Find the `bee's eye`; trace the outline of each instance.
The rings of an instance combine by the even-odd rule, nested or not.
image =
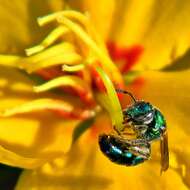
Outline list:
[[[139,112],[144,113],[146,113],[152,110],[152,106],[148,103],[142,102],[136,106]]]
[[[143,102],[137,102],[137,103],[127,109],[124,113],[125,114],[132,118],[135,118],[146,114],[152,111],[152,107],[149,103]]]

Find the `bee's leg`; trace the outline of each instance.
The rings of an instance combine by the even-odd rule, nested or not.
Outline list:
[[[128,121],[124,118],[123,122],[122,123],[124,127],[121,131],[118,131],[115,126],[113,127],[116,132],[120,135],[122,133],[123,135],[123,132],[126,128],[131,129],[131,126],[130,126]]]
[[[124,130],[126,128],[130,128],[131,129],[136,133],[138,137],[142,137],[143,135],[146,131],[148,127],[147,125],[134,125],[132,124],[130,119],[126,117],[124,117],[124,119],[123,123],[125,127]]]
[[[121,136],[121,132],[123,131],[119,131],[114,124],[113,129],[114,127],[114,131],[116,131],[116,133],[120,136]]]
[[[142,131],[147,130],[148,126],[146,125],[136,125],[135,124],[134,129],[138,131]]]
[[[125,129],[126,128],[131,128],[129,126],[125,127],[124,128],[124,129],[120,131],[114,126],[113,127],[115,132],[116,130],[116,133],[120,136],[129,135],[134,136],[135,134],[136,133],[123,132]]]
[[[135,144],[134,140],[131,145],[128,147],[130,152],[136,155],[136,156],[140,156],[144,158],[145,159],[149,159],[151,151],[151,148],[149,143],[148,142],[139,144],[139,142],[135,142],[137,143]]]
[[[148,159],[150,157],[151,149],[150,143],[145,139],[141,138],[142,139],[127,139],[121,136],[117,136],[118,139],[125,144],[126,148],[133,154],[137,156],[140,156],[144,158],[144,159]]]
[[[121,136],[126,135],[130,136],[134,136],[135,134],[136,133],[123,132]]]
[[[137,135],[138,138],[144,138],[144,135],[147,130],[148,126],[146,125],[135,125],[134,124],[133,129]]]
[[[116,137],[121,141],[130,145],[131,146],[146,146],[144,145],[150,146],[150,144],[147,140],[147,139],[142,138],[132,139],[128,139],[125,137],[121,135]]]

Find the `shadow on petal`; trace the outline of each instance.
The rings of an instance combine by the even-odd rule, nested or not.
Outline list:
[[[178,58],[179,59],[174,60],[174,62],[170,65],[162,69],[164,71],[181,71],[185,70],[190,69],[190,48],[183,56]]]

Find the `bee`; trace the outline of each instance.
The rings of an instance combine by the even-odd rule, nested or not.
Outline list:
[[[131,166],[139,164],[149,159],[151,150],[151,143],[156,140],[160,140],[161,164],[161,172],[167,170],[169,166],[169,156],[168,143],[167,128],[165,119],[163,115],[159,110],[149,103],[141,100],[137,101],[131,93],[127,91],[120,89],[115,90],[120,93],[128,94],[133,100],[133,104],[123,110],[123,114],[124,120],[123,124],[131,127],[134,132],[136,136],[136,139],[126,139],[123,135],[122,131],[118,131],[114,128],[118,135],[108,135],[104,134],[99,136],[99,143],[101,151],[112,161],[124,165]]]
[[[133,139],[129,140],[117,135],[113,135],[109,134],[110,135],[105,134],[101,134],[99,137],[99,145],[101,150],[111,161],[121,165],[132,166],[134,166],[144,162],[145,161],[149,159],[151,150],[150,147],[150,143],[144,140],[138,139]]]

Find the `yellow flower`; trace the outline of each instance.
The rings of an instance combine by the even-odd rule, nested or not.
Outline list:
[[[68,2],[69,6],[84,13],[77,12],[67,8],[61,0],[32,2],[28,0],[21,1],[16,0],[2,3],[0,9],[1,28],[0,85],[0,109],[1,113],[0,126],[0,162],[6,164],[27,169],[22,174],[15,189],[21,190],[46,189],[122,189],[126,188],[133,189],[188,189],[190,185],[188,172],[190,151],[187,147],[189,142],[188,129],[189,98],[188,91],[190,87],[188,81],[190,72],[188,68],[188,52],[190,37],[190,22],[188,18],[190,13],[190,4],[187,0],[182,2],[174,1],[161,2],[153,1],[112,1],[100,0],[95,2],[85,0]],[[104,89],[101,77],[97,72],[96,68],[102,68],[107,74],[117,88],[122,88],[123,80],[120,70],[126,74],[124,78],[128,84],[126,88],[133,92],[140,99],[145,99],[160,108],[166,117],[168,125],[170,156],[170,168],[160,177],[160,163],[158,142],[153,143],[151,155],[152,159],[136,167],[122,167],[109,161],[100,151],[97,143],[98,135],[104,132],[112,130],[111,126],[113,122],[119,129],[121,122],[120,113],[114,115],[111,110],[119,108],[118,104],[110,104],[103,95]],[[83,119],[88,119],[86,130],[78,125]],[[36,17],[48,15],[39,19],[38,23],[45,26],[41,30],[35,23]],[[110,53],[114,62],[110,58],[102,39],[107,42]],[[134,76],[131,83],[129,69],[136,71]],[[35,44],[40,44],[26,50],[27,57],[23,52],[25,48]],[[116,98],[115,94],[108,90],[109,97]],[[113,118],[109,117],[102,107],[106,109]],[[56,88],[58,91],[48,91]]]

